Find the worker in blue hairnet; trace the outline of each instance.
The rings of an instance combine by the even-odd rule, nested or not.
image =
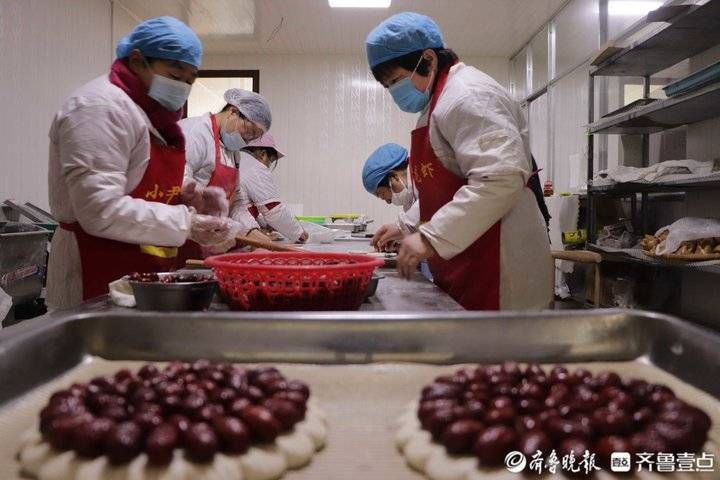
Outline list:
[[[533,174],[526,122],[520,107],[502,86],[483,72],[461,62],[455,53],[446,47],[439,26],[430,18],[419,13],[403,12],[386,19],[370,32],[366,40],[368,62],[374,76],[387,90],[402,111],[420,114],[416,129],[412,131],[409,167],[414,186],[418,193],[419,211],[414,233],[406,236],[396,224],[381,226],[372,242],[380,249],[388,241],[402,239],[398,257],[398,270],[409,279],[421,261],[428,260],[435,283],[468,310],[545,309],[551,300],[552,262],[546,228],[537,200],[527,185]]]
[[[111,66],[110,72],[80,87],[63,104],[55,116],[50,131],[49,174],[49,195],[51,211],[61,226],[53,239],[48,271],[48,304],[54,308],[73,306],[83,300],[108,292],[108,283],[132,272],[154,272],[172,269],[178,248],[189,238],[203,245],[223,244],[231,233],[227,220],[212,215],[227,214],[228,204],[222,190],[182,189],[185,160],[185,141],[178,122],[201,63],[202,45],[195,33],[181,21],[171,17],[159,17],[140,23],[117,44],[117,59]]]
[[[407,235],[414,232],[419,216],[419,206],[417,202],[417,192],[414,187],[408,166],[409,162],[408,151],[403,147],[394,143],[387,143],[379,147],[369,156],[364,165],[362,173],[362,181],[366,190],[389,204],[400,206],[403,210],[398,215],[397,226],[401,232]]]

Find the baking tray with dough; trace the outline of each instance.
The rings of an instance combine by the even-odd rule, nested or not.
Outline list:
[[[164,315],[135,312],[120,315],[100,312],[66,313],[28,323],[10,331],[0,331],[0,429],[5,440],[0,443],[0,479],[18,479],[17,441],[23,433],[36,425],[38,412],[53,390],[144,361],[190,360],[200,358],[247,363],[272,363],[290,377],[301,379],[310,385],[315,399],[327,415],[329,431],[326,448],[318,453],[307,467],[285,474],[288,480],[331,478],[353,479],[386,478],[406,480],[423,478],[408,466],[394,444],[398,419],[419,394],[421,388],[438,375],[454,372],[460,364],[500,362],[504,360],[533,361],[585,367],[592,371],[610,369],[624,376],[635,376],[670,386],[679,397],[709,412],[714,425],[707,448],[715,453],[720,436],[720,384],[720,336],[667,315],[609,310],[597,312],[548,312],[529,314],[463,312],[442,314],[408,314],[320,313],[259,315],[181,313]],[[500,470],[485,478],[503,478]],[[698,479],[715,478],[692,475]]]

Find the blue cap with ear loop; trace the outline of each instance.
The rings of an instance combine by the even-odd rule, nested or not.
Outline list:
[[[392,59],[414,52],[429,49],[444,48],[444,42],[441,30],[433,19],[425,15],[413,12],[403,12],[392,16],[382,22],[369,33],[366,40],[366,51],[370,68]]]
[[[362,175],[363,185],[368,192],[374,195],[377,191],[379,185],[388,174],[394,169],[408,160],[408,151],[403,147],[394,143],[387,143],[376,149],[367,159],[363,168]]]
[[[197,68],[201,65],[203,50],[202,43],[194,31],[181,21],[171,16],[164,16],[147,20],[139,24],[129,33],[119,41],[116,50],[117,58],[127,58],[133,50],[139,49],[145,57],[175,60],[189,64]]]

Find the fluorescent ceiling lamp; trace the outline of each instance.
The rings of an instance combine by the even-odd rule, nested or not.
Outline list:
[[[391,5],[391,0],[328,0],[330,7],[337,8],[387,8]]]
[[[657,0],[653,1],[631,0],[610,0],[608,3],[608,14],[616,16],[642,16],[662,6],[664,2]]]

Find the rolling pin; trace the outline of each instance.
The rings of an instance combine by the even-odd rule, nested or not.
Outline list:
[[[265,242],[267,241],[253,239],[245,236],[239,235],[235,237],[237,242],[243,245],[266,249],[271,251],[286,252],[302,252],[303,250],[293,247],[285,245],[280,245],[273,242]]]
[[[251,246],[257,248],[261,248],[272,251],[283,252],[304,252],[301,249],[289,246],[276,244],[272,242],[266,242],[261,240],[257,240],[244,236],[238,235],[236,237],[236,241],[241,244],[247,246]],[[186,262],[186,266],[191,266],[200,267],[204,266],[204,260],[198,259],[188,259]]]

